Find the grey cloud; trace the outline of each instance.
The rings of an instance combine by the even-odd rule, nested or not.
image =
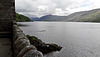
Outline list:
[[[22,9],[17,9],[16,12],[36,12],[34,10]]]
[[[77,1],[73,0],[15,0],[16,2],[16,12],[19,12],[30,17],[31,15],[31,17],[34,16],[38,16],[38,17],[48,14],[56,14],[60,15],[62,14],[59,14],[62,12],[63,16],[64,14],[67,15],[69,13],[67,9],[66,11],[66,8],[72,9],[80,7],[79,4],[80,6],[81,1],[84,1],[82,0],[78,0],[80,1],[75,0]],[[58,8],[62,10],[60,12],[58,11],[55,10]]]

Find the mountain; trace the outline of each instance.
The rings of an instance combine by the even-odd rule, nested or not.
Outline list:
[[[39,21],[41,19],[37,17],[33,17],[29,19],[31,19],[31,21]]]
[[[37,21],[61,21],[67,19],[67,16],[61,16],[51,15],[47,15],[42,17]]]
[[[100,22],[100,9],[95,9],[87,11],[77,12],[67,16],[61,16],[51,15],[47,15],[42,17],[37,20],[40,21],[65,21],[69,22],[67,21],[74,22]]]
[[[16,21],[19,22],[27,22],[31,21],[30,18],[29,18],[26,16],[16,13]]]
[[[65,20],[62,21],[69,21],[73,22],[71,21],[78,22],[100,22],[100,9],[96,9],[88,11],[77,12],[72,14],[66,17],[69,17]]]

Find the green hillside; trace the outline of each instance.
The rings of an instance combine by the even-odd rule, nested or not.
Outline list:
[[[95,9],[87,11],[76,12],[70,15],[66,16],[62,16],[50,15],[46,15],[40,18],[39,21],[58,21],[71,22],[100,22],[100,9]]]
[[[23,15],[16,13],[16,21],[19,22],[30,22],[31,21],[30,18],[27,17]]]
[[[76,22],[74,21],[79,22],[100,22],[100,9],[95,9],[93,10],[87,11],[72,13],[74,14],[69,15],[67,19],[65,20],[62,21],[67,21]]]

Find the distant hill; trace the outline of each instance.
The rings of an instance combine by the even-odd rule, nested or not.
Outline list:
[[[93,10],[87,11],[72,13],[74,14],[69,15],[67,19],[65,20],[62,21],[71,21],[72,23],[72,21],[76,22],[74,21],[79,22],[100,22],[100,9],[95,9]]]
[[[29,18],[26,16],[16,13],[16,21],[19,22],[27,22],[31,21],[30,18]]]
[[[41,21],[60,21],[68,19],[67,18],[67,16],[61,16],[51,15],[47,15],[42,17],[38,20]]]
[[[33,21],[39,21],[41,19],[37,17],[32,17],[34,18],[30,18],[32,22]]]
[[[37,20],[40,21],[65,21],[69,22],[67,21],[74,22],[100,22],[100,9],[96,9],[88,11],[77,12],[67,16],[61,16],[51,15],[47,15],[42,17]]]

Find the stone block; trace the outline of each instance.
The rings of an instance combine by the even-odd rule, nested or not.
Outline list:
[[[15,7],[14,2],[15,4],[14,0],[0,0],[0,28],[1,26],[0,31],[10,31],[11,29],[11,25],[12,27],[11,23],[14,19],[15,21]]]

